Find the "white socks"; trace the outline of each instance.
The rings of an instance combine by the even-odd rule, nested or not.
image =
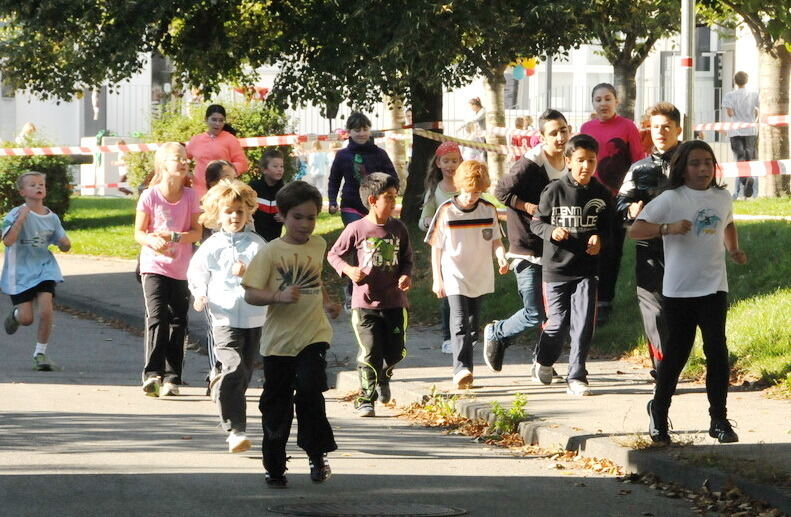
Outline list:
[[[33,355],[34,357],[39,354],[46,354],[46,350],[48,345],[47,343],[37,343],[36,346],[35,350]]]

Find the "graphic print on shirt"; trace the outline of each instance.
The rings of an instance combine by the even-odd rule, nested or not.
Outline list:
[[[581,208],[578,206],[562,206],[552,207],[551,224],[560,227],[569,229],[586,230],[597,228],[598,215],[606,206],[605,201],[599,198],[594,198],[587,202],[585,206]]]
[[[607,156],[600,160],[597,167],[597,175],[599,180],[609,188],[614,191],[618,191],[631,164],[631,156],[628,143],[620,138],[613,138],[607,142],[604,150],[600,150],[599,155]]]
[[[388,272],[398,266],[398,257],[400,249],[400,240],[395,237],[387,237],[383,238],[377,237],[367,237],[362,243],[364,256],[360,267],[364,269],[369,270],[374,267],[379,267]]]
[[[32,238],[26,239],[20,238],[19,242],[24,245],[28,245],[35,248],[47,248],[55,231],[49,230],[37,232]]]
[[[299,286],[301,294],[316,294],[320,292],[321,284],[321,263],[313,264],[312,257],[308,256],[301,260],[297,253],[294,253],[291,258],[281,257],[280,262],[277,267],[277,271],[280,277],[280,284],[278,288],[280,292],[293,285]]]
[[[695,217],[694,226],[695,234],[700,235],[701,233],[712,234],[716,234],[716,229],[721,219],[714,210],[707,208],[698,211]]]

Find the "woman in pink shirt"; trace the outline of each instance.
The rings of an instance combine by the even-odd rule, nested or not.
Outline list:
[[[586,122],[580,127],[580,132],[591,136],[599,143],[598,162],[595,177],[610,190],[613,195],[617,194],[632,163],[645,157],[638,128],[633,121],[620,116],[615,112],[619,102],[615,87],[608,83],[600,83],[592,90],[592,102],[597,118]],[[620,264],[625,233],[622,220],[617,216],[613,218],[613,226],[610,239],[604,243],[599,264],[599,277],[597,315],[597,323],[602,324],[606,322],[611,311]]]
[[[237,174],[241,174],[247,171],[249,167],[249,163],[236,136],[236,132],[226,121],[226,112],[223,106],[214,103],[206,109],[205,120],[207,127],[207,131],[193,136],[188,143],[186,148],[188,156],[195,160],[194,175],[192,187],[196,192],[199,200],[207,191],[205,172],[207,165],[214,160],[225,160],[231,162],[237,170]]]

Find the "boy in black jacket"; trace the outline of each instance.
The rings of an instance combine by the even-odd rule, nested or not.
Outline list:
[[[572,137],[566,145],[565,154],[569,173],[557,181],[549,184],[541,194],[538,209],[531,220],[531,230],[543,239],[542,273],[547,319],[537,346],[533,374],[536,379],[547,386],[552,380],[552,366],[560,356],[565,332],[570,332],[571,344],[567,380],[569,394],[582,396],[590,395],[585,364],[595,325],[598,255],[611,224],[613,211],[610,192],[593,177],[597,163],[598,144],[591,136],[581,134]]]
[[[502,367],[504,352],[513,337],[542,324],[545,318],[541,286],[542,269],[541,262],[543,241],[530,230],[530,221],[538,206],[540,196],[545,187],[552,181],[560,178],[567,172],[564,154],[570,131],[565,117],[558,110],[548,109],[538,118],[542,144],[529,149],[498,182],[494,194],[507,208],[507,224],[509,247],[507,258],[511,259],[511,267],[516,277],[518,290],[524,306],[506,319],[493,321],[484,327],[484,360],[491,370],[499,372]]]

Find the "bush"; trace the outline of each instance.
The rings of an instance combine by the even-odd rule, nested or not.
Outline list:
[[[37,171],[46,174],[46,181],[47,195],[45,201],[45,205],[58,215],[62,220],[69,207],[70,183],[71,179],[69,170],[70,158],[60,155],[52,156],[26,156],[12,157],[6,156],[0,157],[0,214],[6,214],[13,208],[25,202],[16,188],[16,179],[23,173],[29,171]],[[24,145],[28,147],[44,147],[52,144],[42,140],[30,139]],[[15,142],[1,142],[2,147],[19,147]]]
[[[281,112],[262,101],[251,101],[238,104],[226,106],[228,122],[237,130],[237,138],[286,134],[290,130],[287,117]],[[207,104],[189,106],[187,115],[183,114],[180,103],[174,103],[160,115],[153,119],[151,134],[143,138],[143,142],[165,142],[169,141],[186,142],[196,134],[205,131],[204,117]],[[144,153],[129,153],[125,158],[128,168],[128,180],[134,188],[144,184],[153,170],[153,151]],[[246,180],[257,173],[257,162],[267,148],[261,147],[243,148],[251,165],[249,173],[241,179]],[[294,174],[295,168],[291,160],[286,159],[286,181]],[[290,146],[281,146],[277,148],[287,157],[291,151]]]

